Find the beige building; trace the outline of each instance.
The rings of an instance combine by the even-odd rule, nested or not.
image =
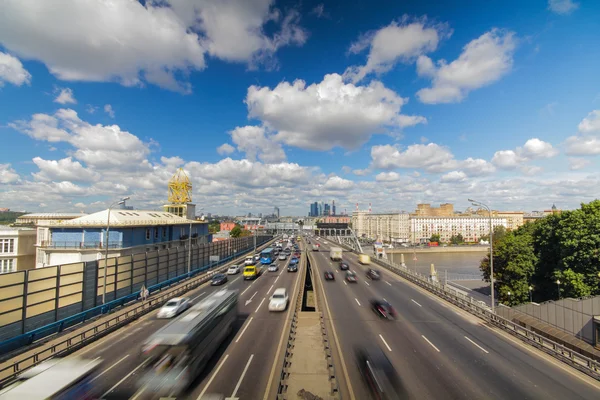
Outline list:
[[[454,209],[453,204],[448,203],[440,204],[440,207],[433,207],[429,204],[417,204],[417,208],[411,216],[430,216],[428,217],[437,216],[445,216],[449,217],[454,215]]]
[[[428,242],[433,234],[440,234],[440,242],[448,242],[452,236],[461,234],[465,242],[478,242],[484,236],[489,235],[489,217],[471,216],[459,216],[457,217],[411,217],[410,223],[411,235],[411,239],[413,243]],[[492,218],[492,226],[507,226],[507,222],[506,218]]]
[[[507,222],[506,227],[507,230],[515,230],[524,224],[524,212],[520,211],[498,211],[493,213],[493,217],[501,218],[505,218]]]
[[[0,226],[0,273],[4,273],[20,271],[35,268],[35,252],[36,230],[31,228],[24,228],[4,226]]]
[[[382,241],[389,242],[404,243],[410,241],[410,222],[408,213],[395,213],[381,214],[371,213],[364,211],[356,211],[351,215],[352,227],[357,237],[366,237],[372,239],[378,239]]]

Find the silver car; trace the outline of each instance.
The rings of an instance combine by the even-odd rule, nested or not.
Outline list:
[[[157,318],[172,318],[176,316],[186,310],[190,307],[190,302],[189,298],[185,297],[181,297],[179,298],[175,298],[171,299],[161,307],[157,314]]]

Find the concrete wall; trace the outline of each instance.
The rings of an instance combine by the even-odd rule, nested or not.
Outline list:
[[[385,248],[386,253],[411,254],[414,252],[419,253],[453,253],[474,252],[489,253],[489,246],[449,246],[445,247],[441,246],[433,247],[418,248],[414,249],[410,247],[404,248],[391,248],[393,249]],[[364,244],[363,247],[367,247]]]

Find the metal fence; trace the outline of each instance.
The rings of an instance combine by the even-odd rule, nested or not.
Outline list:
[[[492,312],[490,308],[482,302],[466,295],[461,294],[438,282],[431,281],[428,277],[410,270],[404,266],[399,265],[383,259],[372,259],[373,262],[408,280],[417,285],[467,311],[472,314],[534,346],[596,379],[600,379],[600,362],[594,360],[526,328],[521,325]]]
[[[11,346],[3,346],[5,342],[26,334],[29,342],[62,330],[136,299],[142,286],[147,287],[187,277],[188,267],[188,255],[191,255],[190,272],[196,273],[215,263],[215,259],[224,259],[249,250],[254,247],[254,237],[245,237],[205,244],[192,245],[191,252],[186,243],[180,246],[108,259],[106,274],[106,303],[102,305],[102,295],[104,291],[104,259],[3,274],[0,280],[0,347],[5,352],[10,350]],[[272,236],[257,236],[256,245],[264,244]]]

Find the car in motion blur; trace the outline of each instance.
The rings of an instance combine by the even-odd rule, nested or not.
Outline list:
[[[228,281],[227,275],[223,274],[217,274],[213,276],[211,280],[211,286],[217,286],[222,285]]]
[[[229,275],[234,275],[240,273],[241,270],[239,265],[233,265],[228,268],[227,273]]]
[[[340,270],[349,270],[349,265],[345,262],[340,262],[339,266]]]
[[[181,297],[179,298],[174,298],[167,301],[161,308],[157,314],[157,318],[172,318],[176,316],[186,310],[190,307],[190,302],[189,298],[185,297]]]
[[[389,320],[394,320],[397,318],[397,314],[394,308],[385,300],[373,299],[371,302],[371,307],[374,312],[380,317]]]
[[[335,280],[334,274],[330,271],[326,271],[325,270],[324,275],[325,280]]]
[[[285,311],[289,300],[287,292],[285,288],[277,288],[273,293],[270,299],[268,307],[269,311]]]
[[[392,364],[381,349],[373,347],[372,349],[360,348],[355,349],[355,361],[362,377],[368,389],[371,399],[382,400],[398,400],[408,398],[408,394],[398,374]]]
[[[357,277],[355,272],[351,271],[347,271],[346,276],[346,280],[351,283],[357,283]]]
[[[371,279],[372,280],[380,280],[380,274],[377,270],[371,269],[370,268],[367,272],[367,277]]]
[[[273,263],[269,265],[268,270],[270,272],[277,272],[278,270],[279,269],[277,264],[275,263]]]

